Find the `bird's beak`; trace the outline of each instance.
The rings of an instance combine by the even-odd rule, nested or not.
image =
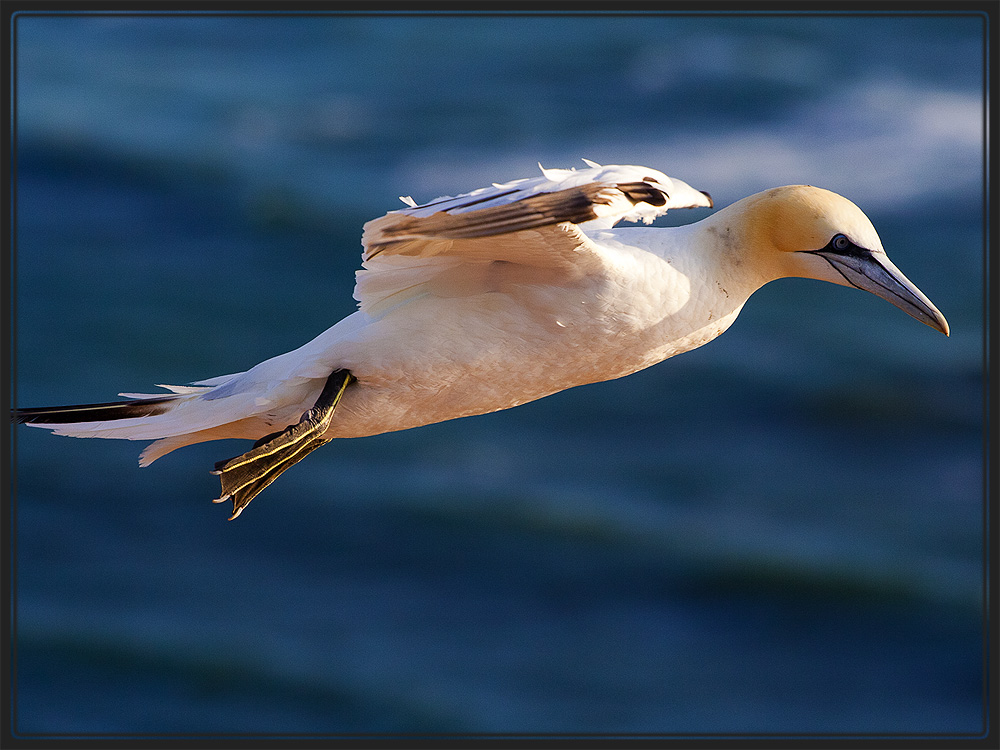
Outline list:
[[[874,294],[888,301],[911,316],[948,336],[950,329],[945,317],[921,291],[899,271],[883,252],[870,252],[843,254],[824,250],[813,253],[823,258],[851,285]]]

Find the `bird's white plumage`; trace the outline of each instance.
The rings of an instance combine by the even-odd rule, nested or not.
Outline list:
[[[750,295],[764,283],[783,276],[811,276],[847,285],[851,270],[815,253],[837,232],[848,232],[882,252],[875,230],[857,207],[834,193],[804,186],[773,189],[739,202],[698,223],[679,228],[611,228],[621,220],[647,223],[670,209],[712,205],[709,196],[652,168],[636,166],[601,166],[588,161],[586,170],[543,169],[540,177],[509,182],[422,204],[402,197],[406,206],[364,225],[362,265],[354,291],[360,309],[298,349],[262,362],[245,372],[165,388],[176,396],[164,414],[111,421],[35,425],[73,436],[158,440],[142,453],[143,465],[182,445],[219,438],[259,438],[294,423],[313,405],[332,371],[348,369],[358,381],[346,389],[327,437],[366,436],[511,407],[576,385],[623,376],[705,343],[729,327]],[[946,331],[944,320],[911,284],[932,325]],[[159,398],[148,394],[122,394],[136,399]]]

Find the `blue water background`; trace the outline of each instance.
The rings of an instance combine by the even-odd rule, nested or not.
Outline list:
[[[775,184],[812,183],[843,193],[869,213],[892,260],[947,314],[953,334],[946,338],[871,295],[810,280],[785,280],[764,287],[720,340],[623,380],[582,387],[510,411],[376,437],[331,443],[280,479],[230,524],[209,468],[249,445],[235,441],[186,447],[139,471],[136,442],[64,439],[23,427],[17,431],[15,731],[28,735],[264,733],[979,733],[983,722],[983,21],[977,16],[780,16],[488,17],[23,15],[16,19],[16,399],[22,405],[93,402],[240,370],[304,343],[349,312],[362,222],[400,206],[397,195],[425,201],[588,159],[649,165],[712,193],[718,207]],[[673,211],[661,224],[689,223],[709,211]]]

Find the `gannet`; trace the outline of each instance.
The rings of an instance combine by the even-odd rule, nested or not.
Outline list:
[[[510,408],[575,386],[622,377],[712,341],[732,324],[751,295],[768,282],[786,277],[805,277],[862,289],[882,297],[916,319],[948,335],[946,318],[890,261],[871,222],[856,205],[834,192],[807,185],[782,186],[751,195],[697,222],[674,228],[639,226],[612,228],[622,220],[647,223],[671,209],[713,206],[710,195],[650,167],[597,164],[585,159],[587,169],[542,169],[541,177],[517,180],[418,205],[411,197],[400,198],[407,206],[364,224],[362,261],[353,294],[360,308],[299,348],[267,360],[244,372],[164,388],[169,394],[120,393],[125,402],[15,410],[16,421],[66,436],[154,440],[139,456],[143,467],[178,447],[230,437],[257,441],[250,451],[215,465],[224,492],[215,502],[233,501],[232,520],[275,478],[314,449],[335,438],[367,436]]]

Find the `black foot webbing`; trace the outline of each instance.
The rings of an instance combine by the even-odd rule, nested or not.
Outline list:
[[[298,423],[259,440],[251,450],[239,456],[216,463],[213,473],[220,476],[223,494],[213,502],[220,503],[232,498],[233,508],[232,520],[239,516],[252,499],[270,484],[282,473],[317,448],[329,441],[324,435],[331,422],[335,410],[345,390],[356,379],[346,370],[337,370],[331,374],[319,397],[312,408],[305,412]]]

